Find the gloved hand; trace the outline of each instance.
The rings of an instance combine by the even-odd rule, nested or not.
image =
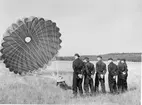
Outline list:
[[[94,75],[91,75],[91,78],[94,78]]]
[[[103,74],[100,74],[100,76],[103,80]]]
[[[113,76],[113,79],[116,79],[116,76]]]
[[[78,74],[78,77],[81,78],[84,76],[82,74]]]
[[[127,74],[125,73],[127,72],[123,72],[123,75]]]

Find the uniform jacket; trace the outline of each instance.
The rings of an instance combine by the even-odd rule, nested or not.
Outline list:
[[[73,65],[72,65],[74,72],[74,74],[78,74],[76,75],[81,74],[82,74],[82,71],[84,67],[84,65],[83,61],[79,58],[77,60],[76,58],[73,62]]]
[[[102,61],[98,61],[96,64],[96,72],[99,74],[104,74],[102,75],[106,74],[106,64]]]
[[[118,66],[118,73],[122,74],[122,72],[123,72],[127,73],[128,69],[127,70],[127,66],[124,62],[123,65],[121,62]]]
[[[86,77],[86,75],[89,76],[94,75],[95,71],[95,68],[93,63],[89,62],[88,62],[84,64],[84,68],[85,67],[83,72]]]
[[[118,68],[117,70],[117,65],[112,62],[108,65],[108,69],[109,75],[116,76],[117,74]]]

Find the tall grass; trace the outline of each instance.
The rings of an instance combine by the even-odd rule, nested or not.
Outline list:
[[[59,103],[65,99],[65,93],[60,89],[53,84],[55,84],[54,81],[50,80],[45,80],[41,78],[33,77],[25,77],[18,81],[16,79],[16,81],[9,83],[5,84],[6,82],[7,81],[3,81],[3,83],[0,89],[0,103],[3,104],[18,104],[44,104]]]
[[[72,91],[65,91],[55,86],[56,82],[48,78],[44,78],[37,76],[31,76],[21,77],[11,74],[13,75],[9,75],[5,76],[6,75],[1,76],[0,97],[0,104],[87,104],[106,105],[140,105],[140,86],[138,86],[130,91],[126,93],[118,95],[113,95],[109,94],[103,95],[105,94],[100,94],[96,96],[91,97],[87,97],[83,98],[79,97],[76,99],[71,98],[72,96]]]
[[[90,104],[97,105],[139,105],[141,104],[140,99],[141,101],[141,74],[140,63],[139,63],[135,65],[132,63],[133,64],[128,64],[129,70],[128,81],[128,85],[129,91],[125,93],[117,95],[112,95],[108,93],[104,95],[105,94],[99,94],[95,96],[82,98],[80,96],[76,99],[72,98],[72,92],[71,90],[65,91],[56,86],[56,82],[52,79],[46,78],[46,75],[52,74],[44,72],[44,75],[32,76],[28,76],[22,77],[9,72],[4,66],[0,65],[0,71],[1,69],[0,76],[0,104],[83,104],[92,105]],[[65,81],[66,79],[67,84],[71,86],[72,84],[72,72],[66,70],[59,73],[64,77]],[[109,91],[108,89],[107,76],[106,79],[106,90]]]

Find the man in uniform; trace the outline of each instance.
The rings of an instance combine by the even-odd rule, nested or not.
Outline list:
[[[117,69],[119,72],[119,66],[121,63],[121,59],[119,58],[117,58]],[[119,77],[117,74],[117,90],[120,85],[119,78]]]
[[[117,65],[113,63],[113,59],[111,58],[109,58],[108,61],[109,65],[108,66],[108,73],[109,71],[108,77],[108,81],[111,94],[112,93],[116,93],[117,92],[116,81],[117,69]]]
[[[128,89],[127,81],[128,73],[128,69],[126,61],[126,59],[123,59],[122,63],[123,61],[127,72],[126,71],[126,75],[124,83],[124,90],[127,91]]]
[[[106,64],[102,61],[102,57],[101,56],[97,56],[98,63],[97,61],[96,66],[96,72],[95,85],[95,92],[98,92],[99,90],[99,86],[98,88],[99,85],[99,81],[101,84],[101,88],[103,93],[106,93],[105,86],[105,80],[106,68]]]
[[[80,58],[79,54],[76,54],[74,55],[75,59],[73,62],[73,65],[72,66],[74,71],[73,74],[73,93],[75,98],[77,95],[77,90],[79,89],[80,96],[83,96],[82,83],[83,77],[82,73],[84,72],[82,71],[84,67],[84,63],[83,62]]]
[[[118,88],[119,92],[125,92],[127,89],[127,81],[128,71],[127,66],[125,62],[125,59],[122,59],[120,64],[118,66]]]
[[[95,71],[94,64],[90,62],[88,57],[85,57],[83,61],[84,61],[85,65],[84,72],[83,70],[84,78],[84,90],[87,96],[88,95],[89,95],[89,89],[90,87],[91,94],[90,95],[93,95],[94,92],[93,81]]]

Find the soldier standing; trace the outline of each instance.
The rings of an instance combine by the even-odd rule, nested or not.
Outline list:
[[[119,66],[121,63],[121,59],[119,57],[117,60],[117,69],[119,72]],[[119,79],[120,81],[118,74],[117,77],[117,90],[120,85]]]
[[[102,57],[101,56],[97,56],[98,63],[97,61],[96,66],[96,71],[95,84],[95,92],[98,92],[99,90],[99,81],[101,84],[101,88],[103,93],[106,93],[105,86],[105,80],[106,68],[106,64],[102,61]]]
[[[128,89],[127,81],[128,73],[128,67],[127,66],[126,59],[123,59],[122,64],[124,61],[124,63],[126,70],[126,76],[125,74],[126,78],[125,76],[124,86],[124,90],[127,91]]]
[[[74,55],[75,59],[73,62],[73,65],[72,66],[74,71],[73,74],[73,93],[75,98],[77,95],[77,90],[79,89],[80,96],[83,96],[82,83],[83,77],[82,72],[84,65],[83,61],[81,60],[79,54],[76,54]]]
[[[118,66],[118,89],[121,93],[122,92],[126,91],[128,87],[127,86],[127,81],[128,73],[127,64],[125,63],[125,59],[122,59],[120,64]]]
[[[113,59],[111,58],[109,58],[108,61],[109,62],[108,69],[109,74],[108,75],[108,81],[111,94],[112,93],[116,93],[117,91],[116,83],[117,69],[117,65],[113,63]]]
[[[93,81],[95,71],[94,64],[90,62],[88,57],[85,57],[83,61],[84,61],[85,65],[84,72],[83,70],[84,78],[84,90],[87,96],[88,95],[89,95],[89,89],[90,87],[91,94],[90,95],[93,95],[94,92]]]

